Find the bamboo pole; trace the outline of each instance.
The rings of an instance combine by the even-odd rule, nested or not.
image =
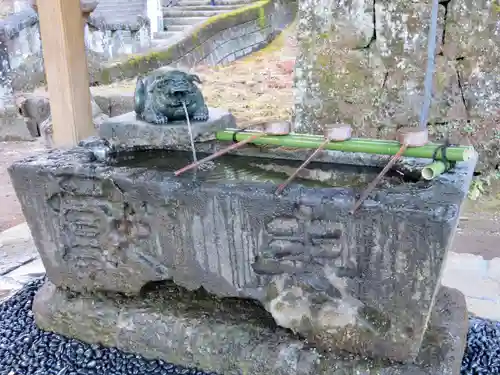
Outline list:
[[[401,148],[401,144],[397,141],[380,140],[370,139],[352,138],[343,142],[330,142],[325,146],[325,150],[334,150],[338,151],[366,153],[384,155],[396,155]],[[251,143],[258,145],[272,145],[293,148],[316,149],[324,142],[324,136],[317,135],[290,134],[281,136],[271,136],[267,135],[254,140]],[[434,158],[439,159],[443,157],[439,144],[428,143],[424,146],[418,147],[410,147],[405,150],[402,156],[421,158]],[[473,157],[476,152],[472,146],[451,146],[446,148],[446,158],[450,161],[466,161]],[[237,142],[250,138],[259,133],[249,132],[250,131],[240,132],[235,134],[236,130],[224,130],[216,132],[216,139],[220,141],[233,141],[233,134]]]
[[[425,166],[421,171],[421,176],[426,180],[431,180],[437,177],[449,169],[450,165],[451,164],[441,161],[438,160]]]

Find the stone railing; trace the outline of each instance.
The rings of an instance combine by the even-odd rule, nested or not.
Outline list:
[[[91,77],[93,84],[107,84],[111,82],[134,77],[139,74],[143,74],[165,65],[189,68],[199,65],[216,65],[228,63],[262,48],[275,38],[294,18],[296,13],[296,3],[265,0],[227,13],[212,17],[177,43],[166,48],[149,50],[148,53],[130,56],[125,59],[108,63]]]

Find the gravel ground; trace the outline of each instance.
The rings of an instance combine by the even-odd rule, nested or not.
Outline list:
[[[496,322],[476,317],[471,317],[469,323],[469,329],[466,352],[462,362],[462,366],[461,375],[489,375],[500,374],[500,322]]]
[[[34,323],[31,308],[33,297],[44,280],[40,279],[27,284],[24,289],[0,305],[0,375],[129,375],[177,374],[196,375],[217,375],[213,373],[207,373],[194,369],[189,369],[169,364],[159,360],[153,361],[146,360],[137,355],[124,353],[116,349],[110,349],[97,345],[90,345],[37,329]],[[489,375],[500,374],[500,324],[471,316],[468,344],[462,365],[461,375]]]

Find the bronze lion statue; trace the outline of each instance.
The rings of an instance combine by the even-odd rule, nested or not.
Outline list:
[[[166,124],[173,121],[186,120],[186,115],[182,104],[185,103],[189,118],[195,121],[206,121],[209,117],[209,112],[202,94],[200,90],[195,83],[201,83],[200,79],[197,75],[178,70],[159,70],[145,77],[139,77],[136,84],[135,95],[135,111],[138,119],[155,124]]]

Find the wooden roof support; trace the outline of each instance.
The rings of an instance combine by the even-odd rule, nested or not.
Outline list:
[[[44,61],[49,94],[53,125],[53,139],[56,147],[69,147],[74,146],[81,140],[95,134],[92,118],[92,113],[90,101],[89,78],[84,40],[84,23],[80,6],[80,0],[37,0]]]

